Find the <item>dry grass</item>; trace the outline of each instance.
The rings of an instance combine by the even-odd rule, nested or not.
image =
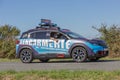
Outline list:
[[[120,71],[110,71],[112,72],[104,71],[72,71],[68,70],[52,71],[32,71],[20,72],[12,71],[13,70],[9,71],[0,72],[0,80],[120,80]]]

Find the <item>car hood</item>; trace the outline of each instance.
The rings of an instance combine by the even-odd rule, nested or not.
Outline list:
[[[93,44],[94,44],[102,46],[107,47],[107,46],[104,40],[96,39],[92,39],[80,38],[79,40],[85,41],[90,43]]]
[[[97,43],[95,44],[100,43],[104,43],[105,45],[105,41],[98,39],[91,39],[87,41],[89,41],[89,42],[94,44]]]

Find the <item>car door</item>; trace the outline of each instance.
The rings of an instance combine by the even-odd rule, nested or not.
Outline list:
[[[30,38],[32,43],[33,50],[34,48],[36,52],[37,50],[37,53],[42,54],[50,53],[49,52],[49,38],[50,40],[49,32],[47,31],[36,31],[38,32],[34,32],[30,34]]]
[[[52,46],[50,47],[49,48],[49,53],[58,53],[67,54],[68,52],[68,45],[69,47],[68,39],[63,33],[59,32],[52,32],[51,30],[50,35],[50,37],[51,43],[48,44]]]

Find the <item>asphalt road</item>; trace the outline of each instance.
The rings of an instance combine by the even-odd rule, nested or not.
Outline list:
[[[71,70],[98,70],[109,71],[120,70],[120,61],[116,60],[100,60],[96,62],[88,62],[78,63],[71,61],[51,61],[47,63],[42,63],[37,61],[37,62],[30,63],[26,64],[21,62],[0,62],[0,71],[9,70],[23,71],[36,70],[62,70],[66,69]]]

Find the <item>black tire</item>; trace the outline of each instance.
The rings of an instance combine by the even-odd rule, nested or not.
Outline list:
[[[88,59],[93,62],[100,60],[99,59],[99,58],[94,58],[92,59]]]
[[[31,63],[33,60],[33,55],[31,50],[29,49],[23,49],[20,53],[20,60],[24,63]]]
[[[50,60],[48,59],[38,59],[42,62],[48,62]]]
[[[71,55],[74,61],[79,62],[83,62],[87,60],[87,52],[85,48],[81,47],[75,47],[72,51]]]

